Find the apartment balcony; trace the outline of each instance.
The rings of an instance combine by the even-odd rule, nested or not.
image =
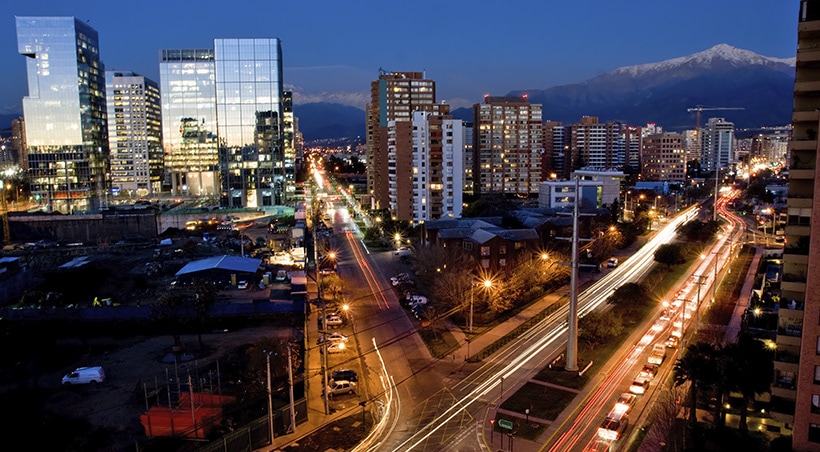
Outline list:
[[[805,292],[806,286],[806,281],[787,281],[783,280],[781,283],[781,292],[788,293],[801,293]],[[791,306],[783,301],[781,304],[781,311],[785,307]],[[797,306],[802,313],[804,303],[798,303]]]
[[[796,151],[817,151],[817,140],[801,139],[793,139],[791,142],[792,149]]]
[[[807,180],[814,180],[815,169],[805,169],[790,167],[789,170],[789,178],[792,180],[802,179]]]
[[[801,93],[815,92],[820,91],[820,78],[814,77],[802,77],[795,80],[794,90],[796,95],[798,95]]]
[[[798,64],[802,63],[820,61],[820,47],[811,47],[807,48],[798,48],[796,56],[796,63]]]
[[[814,109],[810,110],[796,110],[792,112],[792,116],[793,122],[809,122],[815,124],[820,120],[820,112]],[[820,53],[820,50],[817,51]]]
[[[799,366],[799,354],[793,353],[783,350],[777,350],[774,359],[774,367],[776,371],[797,373]]]
[[[813,200],[810,198],[797,198],[787,197],[787,206],[790,208],[812,208]]]
[[[779,328],[778,330],[775,341],[778,346],[783,346],[800,347],[802,338],[799,336],[792,336],[780,333]]]
[[[779,397],[785,399],[796,400],[796,384],[792,387],[788,387],[782,386],[778,384],[773,384],[771,388],[771,393],[772,397]]]

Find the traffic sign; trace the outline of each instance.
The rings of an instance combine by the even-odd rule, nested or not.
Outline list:
[[[499,427],[511,430],[513,429],[513,425],[512,421],[504,419],[499,419],[498,422]]]

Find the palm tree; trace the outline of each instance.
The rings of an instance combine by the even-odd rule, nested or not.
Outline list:
[[[742,335],[737,343],[727,346],[726,351],[731,364],[727,367],[732,369],[732,376],[729,382],[732,389],[742,394],[743,400],[740,409],[740,421],[739,428],[744,435],[748,433],[747,419],[748,411],[748,406],[756,394],[762,394],[769,390],[772,378],[773,358],[772,354],[762,342],[747,335]]]
[[[716,372],[716,364],[715,360],[716,352],[714,345],[704,342],[697,342],[687,347],[682,357],[678,359],[673,368],[673,379],[675,386],[680,386],[686,383],[690,383],[689,396],[689,402],[690,406],[689,419],[690,426],[696,425],[697,421],[696,411],[697,407],[697,391],[701,385],[709,385],[714,381]]]

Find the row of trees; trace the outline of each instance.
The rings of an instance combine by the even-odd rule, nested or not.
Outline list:
[[[726,413],[725,402],[731,393],[737,393],[740,397],[740,429],[743,434],[748,434],[747,418],[749,407],[753,402],[756,395],[760,395],[769,391],[773,373],[773,351],[759,340],[747,335],[741,335],[738,341],[724,346],[704,341],[697,342],[686,347],[682,356],[675,364],[673,370],[674,386],[689,385],[688,400],[689,415],[688,420],[691,427],[697,424],[696,412],[700,399],[699,395],[702,391],[707,397],[714,397],[715,402],[713,408],[714,423],[719,428],[724,427]]]

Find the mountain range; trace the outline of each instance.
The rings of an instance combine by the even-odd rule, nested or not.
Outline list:
[[[559,121],[567,125],[577,123],[584,116],[597,116],[600,122],[615,121],[637,126],[655,123],[668,131],[681,131],[695,128],[696,116],[690,109],[703,105],[701,127],[709,117],[722,117],[734,123],[737,129],[754,129],[789,125],[791,121],[795,67],[795,59],[770,58],[725,44],[720,44],[699,53],[655,63],[623,67],[579,83],[543,89],[525,89],[509,91],[506,96],[528,96],[528,102],[542,104],[542,119]],[[307,141],[359,136],[365,137],[365,111],[357,108],[331,103],[309,103],[294,106],[294,113],[299,119],[299,127]],[[459,108],[450,112],[456,118],[472,122],[472,108]],[[729,107],[743,110],[708,110],[709,107]],[[348,135],[334,135],[343,131]]]
[[[584,116],[596,116],[600,122],[617,121],[636,126],[655,123],[669,132],[695,128],[695,114],[687,110],[703,105],[701,127],[709,117],[722,117],[734,123],[737,129],[755,129],[788,125],[791,121],[795,67],[795,58],[781,59],[767,57],[725,44],[720,44],[699,53],[655,63],[623,67],[579,83],[540,89],[521,89],[508,92],[507,96],[527,96],[530,103],[542,104],[542,120],[559,121],[567,125],[577,123]],[[294,112],[305,140],[309,142],[365,142],[365,111],[350,104],[367,98],[363,92],[352,99],[325,93],[320,97],[294,93]],[[472,122],[472,108],[459,108],[450,112],[456,118]],[[9,128],[12,116],[2,115],[0,119],[0,128]],[[743,110],[708,110],[707,107],[730,107]]]

